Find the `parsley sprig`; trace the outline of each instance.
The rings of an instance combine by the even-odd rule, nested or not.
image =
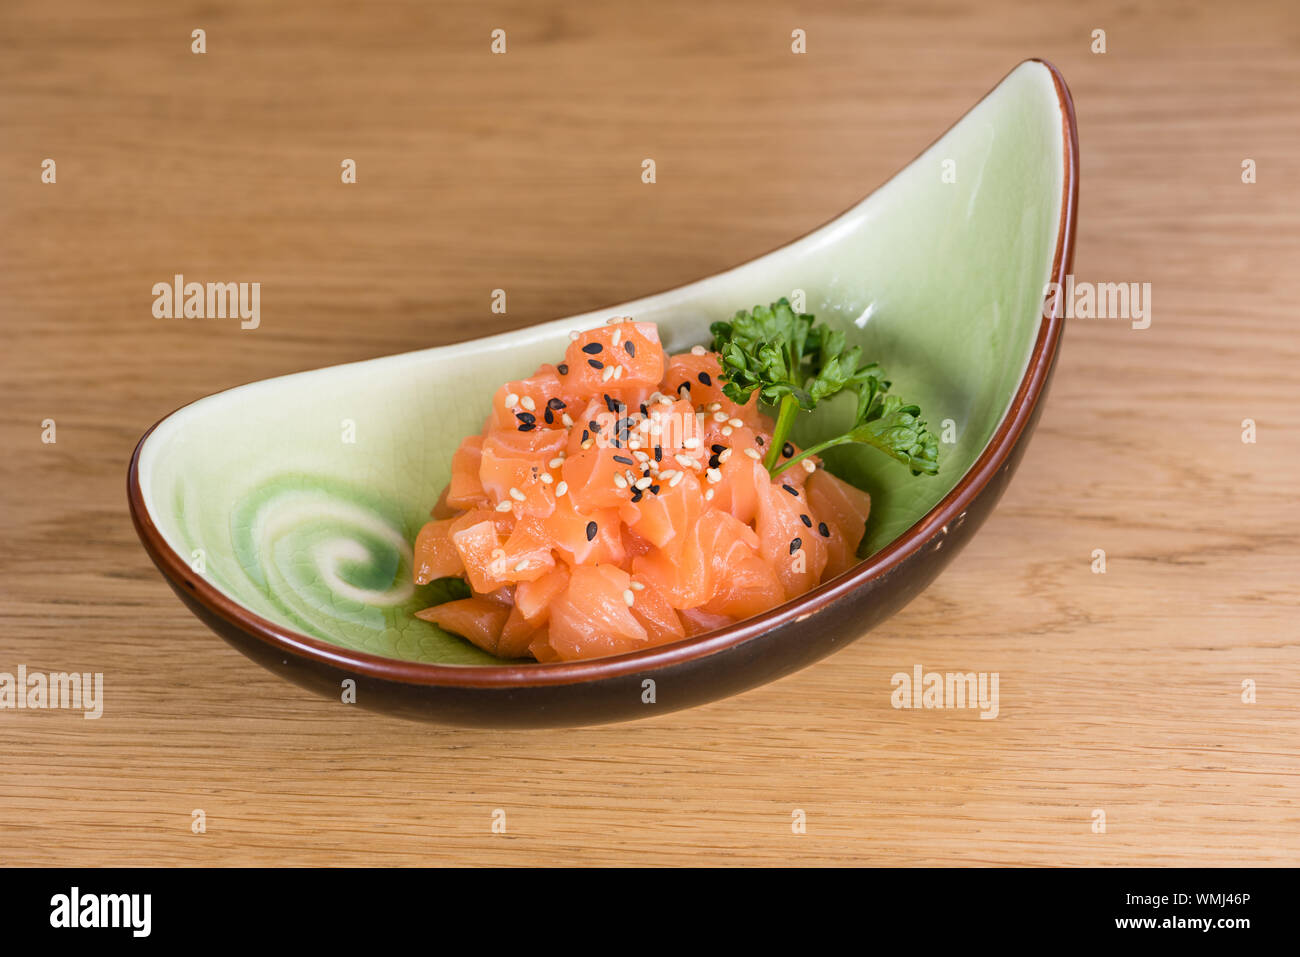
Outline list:
[[[738,311],[731,320],[712,323],[713,347],[720,357],[726,396],[742,405],[757,391],[762,402],[777,408],[776,424],[764,464],[774,478],[801,460],[835,446],[851,443],[870,445],[911,468],[914,475],[938,472],[937,441],[922,419],[920,409],[889,393],[890,383],[877,363],[863,363],[860,346],[848,347],[844,333],[814,319],[812,315],[795,313],[785,297],[767,307],[757,306],[751,311]],[[857,409],[853,426],[845,433],[815,445],[782,462],[778,462],[799,410],[812,411],[820,401],[845,391],[857,394]]]

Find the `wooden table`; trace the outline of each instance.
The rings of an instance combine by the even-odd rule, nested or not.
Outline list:
[[[70,711],[0,711],[0,863],[357,864],[484,863],[1271,864],[1300,862],[1300,599],[1297,594],[1297,315],[1300,245],[1299,7],[1287,3],[1185,4],[1175,14],[1129,3],[960,2],[927,12],[918,5],[737,5],[732,13],[680,0],[610,9],[539,3],[357,5],[14,0],[0,14],[0,308],[3,324],[0,669],[103,671],[106,711],[97,722]],[[1002,505],[973,544],[923,596],[867,639],[803,673],[728,701],[635,724],[539,734],[439,729],[339,708],[273,678],[207,632],[171,594],[137,542],[125,508],[125,467],[136,438],[159,416],[199,395],[261,377],[439,344],[587,310],[703,276],[770,249],[839,213],[909,160],[1021,59],[1037,54],[1060,66],[1076,97],[1083,155],[1078,278],[1153,283],[1153,324],[1072,321],[1040,428]],[[151,285],[177,274],[262,283],[262,327],[153,319]],[[1000,716],[891,708],[891,675],[916,665],[1000,673]],[[507,54],[490,53],[492,29],[506,30]],[[508,313],[489,310],[495,288],[508,290]],[[342,160],[356,160],[357,184],[340,183]],[[657,184],[640,182],[645,157],[657,160]],[[791,53],[792,30],[806,30],[807,54]],[[42,159],[56,160],[56,184],[41,183]],[[206,29],[206,54],[191,53],[193,29]],[[1091,53],[1093,29],[1106,30],[1107,53]],[[42,420],[55,419],[57,443],[42,443]],[[795,809],[806,812],[807,834],[791,833]],[[1243,160],[1257,163],[1257,183],[1242,183]],[[493,810],[506,811],[506,834],[492,833]],[[193,810],[206,812],[206,834],[191,832]],[[1257,442],[1242,442],[1242,420],[1255,420]],[[1094,549],[1105,549],[1107,573],[1092,572]]]

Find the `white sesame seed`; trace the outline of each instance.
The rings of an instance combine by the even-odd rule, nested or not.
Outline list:
[[[512,508],[512,503],[504,500],[496,505],[496,511],[501,512],[509,512]]]
[[[702,356],[706,354],[706,351],[704,347],[700,345],[696,345],[691,348],[691,354],[697,356]]]
[[[521,572],[527,569],[529,565],[529,561],[525,559],[519,562],[514,568],[514,572]]]
[[[669,487],[676,487],[682,480],[685,474],[677,471],[669,482]]]
[[[723,452],[718,455],[718,459],[719,463],[725,463],[731,456],[733,449],[731,448],[726,448]]]
[[[652,478],[648,477],[645,477],[638,480],[634,483],[634,487],[641,490],[647,489],[653,482]]]
[[[638,461],[643,462],[649,462],[650,457],[647,453],[639,451],[634,451],[634,456]]]
[[[616,330],[613,335],[611,342],[611,346],[615,347],[619,346],[621,341],[621,330]]]
[[[606,320],[606,324],[610,324],[615,325],[623,323],[626,317],[616,316],[610,318]]]
[[[680,474],[678,470],[674,469],[668,469],[659,473],[659,477],[664,480],[668,480]]]
[[[709,468],[706,473],[706,475],[708,482],[715,484],[722,480],[722,474],[717,468]]]
[[[805,471],[810,474],[816,471],[816,464],[810,459],[807,458],[800,461]]]
[[[633,606],[635,598],[633,591],[629,588],[624,590],[623,594],[623,598],[627,606]]]
[[[721,405],[717,402],[713,402],[706,407],[706,411],[711,412],[716,412],[721,409]]]
[[[687,468],[693,468],[696,464],[696,460],[688,456],[681,454],[676,454],[674,457],[677,462]]]
[[[734,417],[728,420],[728,425],[733,428],[740,428],[744,426],[744,422],[740,419]]]
[[[574,423],[571,417],[568,413],[564,413],[561,418],[562,424],[567,428],[573,428]]]
[[[608,382],[613,376],[617,367],[612,365],[610,365],[605,367],[602,373],[602,382]]]
[[[536,402],[529,396],[523,396],[520,400],[520,405],[526,410],[531,412],[536,410]]]
[[[554,480],[553,476],[549,473],[542,473],[539,477],[541,482],[545,484],[552,484]]]
[[[704,497],[706,501],[713,499],[715,490],[710,488],[705,493]]]
[[[515,393],[510,393],[506,396],[505,403],[507,409],[512,409],[519,405],[520,397]]]
[[[616,380],[620,379],[623,373],[624,369],[622,365],[617,365],[612,378]]]
[[[580,446],[582,450],[587,450],[591,449],[594,444],[594,439],[588,438],[582,442]]]
[[[744,451],[746,455],[755,460],[759,460],[761,457],[755,448],[750,447],[745,449]]]
[[[580,333],[578,330],[574,330],[569,333],[569,338],[576,341],[579,337]]]
[[[509,494],[511,498],[517,501],[525,501],[526,497],[525,494],[516,488],[513,487],[509,489]]]
[[[558,468],[562,466],[564,461],[564,456],[557,456],[549,461],[548,467],[553,468]]]
[[[568,489],[567,482],[561,481],[556,486],[555,493],[557,497],[561,497],[565,495]]]
[[[620,474],[616,474],[613,480],[615,485],[620,488],[627,488],[628,484],[626,478]]]
[[[719,432],[724,436],[730,436],[734,430],[729,426],[724,426]]]
[[[724,423],[728,420],[729,416],[724,412],[719,411],[713,413],[713,418],[715,422]]]
[[[693,437],[688,437],[683,440],[683,447],[687,449],[696,449],[701,445],[699,438],[692,436]]]
[[[643,583],[632,581],[630,584],[630,588],[636,591],[641,591],[646,587]]]

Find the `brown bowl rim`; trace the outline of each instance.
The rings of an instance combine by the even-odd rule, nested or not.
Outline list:
[[[181,407],[151,426],[135,446],[128,473],[128,501],[134,525],[149,555],[167,578],[188,591],[212,614],[280,651],[336,667],[348,673],[414,685],[489,688],[554,686],[622,677],[694,661],[732,649],[776,628],[815,614],[871,580],[887,574],[921,549],[935,534],[963,514],[1006,461],[1023,434],[1047,382],[1063,328],[1063,318],[1055,308],[1043,318],[1030,360],[1008,411],[980,456],[942,500],[887,546],[848,571],[800,597],[757,616],[712,632],[671,644],[611,657],[563,663],[515,663],[496,665],[446,665],[400,660],[356,651],[289,629],[249,611],[192,571],[184,559],[167,545],[151,518],[141,492],[138,473],[141,450],[157,426],[193,402]],[[1073,260],[1078,196],[1078,149],[1076,119],[1071,95],[1060,72],[1047,60],[1032,58],[1051,72],[1061,109],[1064,146],[1063,209],[1052,270],[1055,281],[1063,285]]]

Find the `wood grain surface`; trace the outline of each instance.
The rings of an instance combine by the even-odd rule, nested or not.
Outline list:
[[[0,711],[0,864],[1300,864],[1300,598],[1297,591],[1297,304],[1300,300],[1300,8],[1293,3],[974,2],[850,4],[230,3],[7,0],[0,10],[0,496],[0,669],[104,672],[104,717],[93,722],[72,711]],[[798,675],[725,702],[626,725],[555,732],[463,731],[405,723],[322,700],[273,678],[206,631],[175,599],[138,544],[125,507],[125,467],[137,438],[155,419],[200,395],[263,377],[517,328],[670,287],[749,259],[835,216],[910,160],[1022,58],[1053,60],[1075,93],[1083,159],[1077,278],[1153,284],[1150,329],[1115,320],[1071,320],[1041,424],[1008,495],[976,540],[922,597],[866,639]],[[153,319],[151,286],[179,272],[200,279],[262,282],[262,325]],[[968,710],[894,710],[890,676],[919,664],[928,670],[998,672],[1001,714],[989,721]],[[508,314],[490,313],[492,289],[508,290]],[[340,183],[342,159],[357,161],[357,184]],[[656,159],[657,183],[640,182],[642,159]],[[488,50],[494,28],[506,30],[507,53]],[[791,53],[792,30],[806,30],[807,54]],[[206,29],[207,53],[191,53],[193,29]],[[41,183],[43,159],[57,161],[57,182]],[[57,422],[57,443],[42,443],[42,420]],[[1243,160],[1256,161],[1257,183],[1242,183]],[[1106,53],[1091,52],[1095,29],[1106,30]]]

